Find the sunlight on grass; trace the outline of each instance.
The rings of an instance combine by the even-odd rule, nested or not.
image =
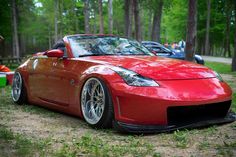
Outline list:
[[[205,67],[206,66],[219,73],[225,74],[226,73],[231,73],[231,65],[229,64],[214,62],[210,62],[206,61],[205,63]]]

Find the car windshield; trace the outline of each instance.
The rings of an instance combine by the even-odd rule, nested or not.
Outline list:
[[[153,54],[138,42],[134,40],[131,40],[124,38],[112,36],[71,36],[69,37],[68,37],[74,57],[90,56],[107,55],[148,55],[153,56]]]
[[[168,52],[171,52],[171,50],[167,48],[164,46],[163,45],[163,49]]]

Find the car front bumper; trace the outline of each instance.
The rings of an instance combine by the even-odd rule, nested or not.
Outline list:
[[[229,86],[225,82],[221,82],[216,78],[211,78],[207,79],[193,80],[163,81],[159,81],[160,87],[135,87],[129,86],[124,83],[116,83],[112,84],[112,98],[114,109],[115,116],[115,120],[121,124],[128,124],[136,126],[174,126],[178,123],[182,123],[184,125],[187,123],[197,123],[200,121],[206,121],[210,119],[224,118],[230,109],[231,103],[231,98],[232,92]]]
[[[113,121],[113,125],[115,129],[121,132],[139,134],[144,134],[142,133],[149,134],[156,133],[171,132],[177,130],[186,129],[201,128],[213,125],[219,125],[236,121],[236,114],[232,112],[229,112],[225,117],[221,118],[211,119],[202,121],[198,121],[198,122],[173,125],[145,125],[129,124],[117,121]]]

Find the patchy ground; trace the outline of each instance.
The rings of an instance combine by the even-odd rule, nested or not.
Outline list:
[[[236,156],[236,122],[220,126],[214,126],[203,129],[176,131],[172,133],[145,135],[133,135],[121,134],[113,130],[96,130],[91,128],[81,119],[41,108],[36,106],[28,105],[19,106],[12,103],[9,93],[9,89],[7,89],[8,95],[4,97],[0,95],[0,156]],[[236,91],[236,76],[225,74],[221,76],[233,86],[234,93]]]

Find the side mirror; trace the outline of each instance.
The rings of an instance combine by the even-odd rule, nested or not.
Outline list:
[[[64,56],[64,52],[62,50],[58,49],[55,49],[47,51],[46,55],[49,57],[53,57],[62,58]]]

